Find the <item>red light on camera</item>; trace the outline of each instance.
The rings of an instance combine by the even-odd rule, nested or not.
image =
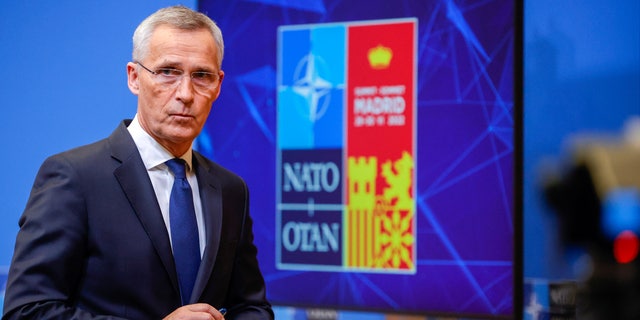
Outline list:
[[[633,232],[629,230],[625,230],[618,234],[613,243],[614,256],[617,262],[622,264],[631,262],[637,258],[640,247],[640,241],[637,235]]]

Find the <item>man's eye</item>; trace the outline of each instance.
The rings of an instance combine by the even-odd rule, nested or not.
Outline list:
[[[165,76],[173,77],[177,76],[181,76],[183,72],[181,70],[170,68],[161,68],[156,71],[157,74]]]
[[[192,74],[192,78],[195,79],[207,81],[213,81],[214,77],[214,75],[213,73],[205,72],[193,72]]]

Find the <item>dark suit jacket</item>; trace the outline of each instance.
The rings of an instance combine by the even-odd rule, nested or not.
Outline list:
[[[180,306],[179,288],[168,234],[148,175],[136,147],[123,122],[107,139],[50,157],[43,164],[38,173],[25,210],[19,221],[20,226],[6,289],[3,319],[90,319],[95,318],[160,319]],[[202,204],[207,243],[190,302],[206,302],[217,308],[229,308],[227,319],[273,319],[273,312],[265,297],[265,285],[256,259],[257,250],[253,243],[252,222],[249,213],[249,199],[247,187],[241,178],[194,151],[194,168],[197,176]]]

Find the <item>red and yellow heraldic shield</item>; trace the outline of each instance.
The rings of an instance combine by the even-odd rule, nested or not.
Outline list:
[[[371,24],[354,25],[348,26],[346,140],[346,175],[345,253],[345,265],[349,268],[378,270],[384,272],[394,271],[415,272],[416,256],[415,178],[416,136],[416,104],[415,99],[416,59],[416,23],[413,19]]]

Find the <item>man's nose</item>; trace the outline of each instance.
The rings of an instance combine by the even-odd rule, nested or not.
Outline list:
[[[194,87],[189,74],[184,74],[177,84],[176,94],[176,98],[181,100],[184,102],[189,102],[193,100],[194,92]]]

